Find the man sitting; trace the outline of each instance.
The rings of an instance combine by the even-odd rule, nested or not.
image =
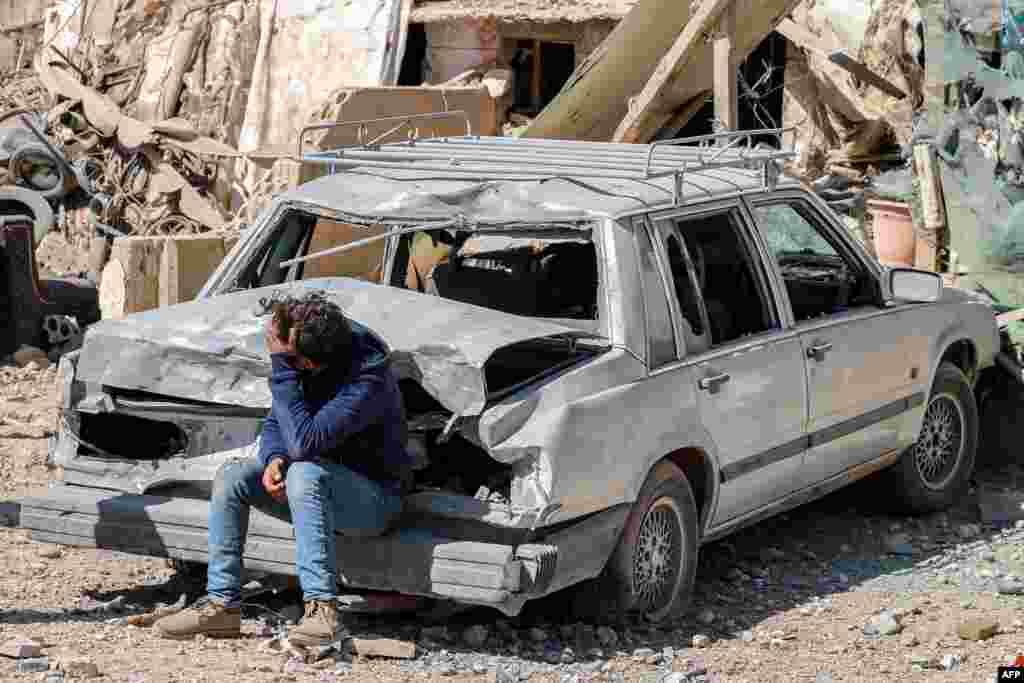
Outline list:
[[[154,626],[166,638],[190,638],[196,634],[229,637],[240,635],[240,603],[242,560],[251,506],[294,523],[297,570],[305,604],[305,617],[289,636],[292,643],[308,646],[328,643],[338,639],[336,533],[354,536],[375,536],[386,532],[399,515],[411,472],[411,459],[405,448],[406,425],[401,396],[384,345],[363,326],[347,319],[338,306],[315,293],[298,299],[284,298],[265,303],[266,311],[274,313],[267,323],[267,344],[273,366],[269,382],[273,406],[263,425],[257,461],[227,463],[217,475],[210,503],[207,597],[192,608],[160,620]]]

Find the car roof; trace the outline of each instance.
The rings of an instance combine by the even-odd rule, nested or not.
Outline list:
[[[303,159],[329,166],[329,174],[284,193],[279,200],[320,206],[356,216],[393,220],[434,221],[456,220],[485,224],[573,222],[620,216],[676,206],[683,206],[764,189],[764,164],[791,157],[790,153],[753,148],[735,150],[656,143],[651,145],[465,136],[411,141],[308,155]],[[797,180],[781,175],[778,187],[800,186]]]

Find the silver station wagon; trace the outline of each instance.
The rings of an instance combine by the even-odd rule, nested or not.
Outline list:
[[[331,173],[279,196],[247,231],[194,301],[98,323],[59,368],[63,417],[49,457],[61,477],[42,495],[20,501],[18,524],[40,540],[205,562],[209,491],[225,460],[253,457],[271,399],[258,303],[276,291],[320,290],[387,343],[404,398],[417,481],[397,528],[378,539],[339,539],[339,564],[345,586],[490,606],[514,616],[529,601],[571,587],[606,614],[640,614],[654,621],[676,616],[689,603],[701,544],[871,475],[912,513],[941,509],[964,491],[974,464],[979,420],[973,388],[1001,350],[992,305],[928,272],[880,267],[820,197],[779,170],[791,153],[757,141],[782,139],[778,129],[640,145],[464,136],[354,146],[304,157],[330,167]],[[244,560],[248,569],[295,573],[291,525],[254,511]]]

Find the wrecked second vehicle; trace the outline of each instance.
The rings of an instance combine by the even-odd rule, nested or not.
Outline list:
[[[20,524],[40,539],[205,562],[208,491],[223,462],[255,455],[261,421],[271,402],[258,301],[277,290],[319,289],[389,345],[409,418],[409,448],[417,457],[416,485],[397,530],[377,539],[340,539],[339,564],[345,585],[488,605],[514,615],[529,600],[577,585],[580,606],[660,620],[680,613],[693,586],[698,545],[879,471],[911,510],[941,509],[963,490],[973,466],[978,421],[973,389],[994,362],[1000,343],[991,308],[926,272],[880,269],[819,199],[795,181],[777,178],[774,163],[788,154],[669,145],[632,145],[466,137],[391,144],[344,151],[331,161],[340,171],[281,196],[237,245],[194,302],[100,323],[89,330],[82,350],[61,363],[62,425],[50,456],[63,478],[46,496],[22,501]],[[244,560],[250,568],[293,574],[294,545],[289,525],[254,511]]]

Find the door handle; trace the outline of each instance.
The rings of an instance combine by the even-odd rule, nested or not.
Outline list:
[[[729,373],[720,373],[718,374],[706,377],[699,380],[698,385],[700,389],[714,393],[718,390],[718,387],[731,379]]]
[[[830,342],[823,342],[811,346],[807,351],[807,356],[812,359],[818,361],[823,361],[825,354],[833,349],[833,344]]]

